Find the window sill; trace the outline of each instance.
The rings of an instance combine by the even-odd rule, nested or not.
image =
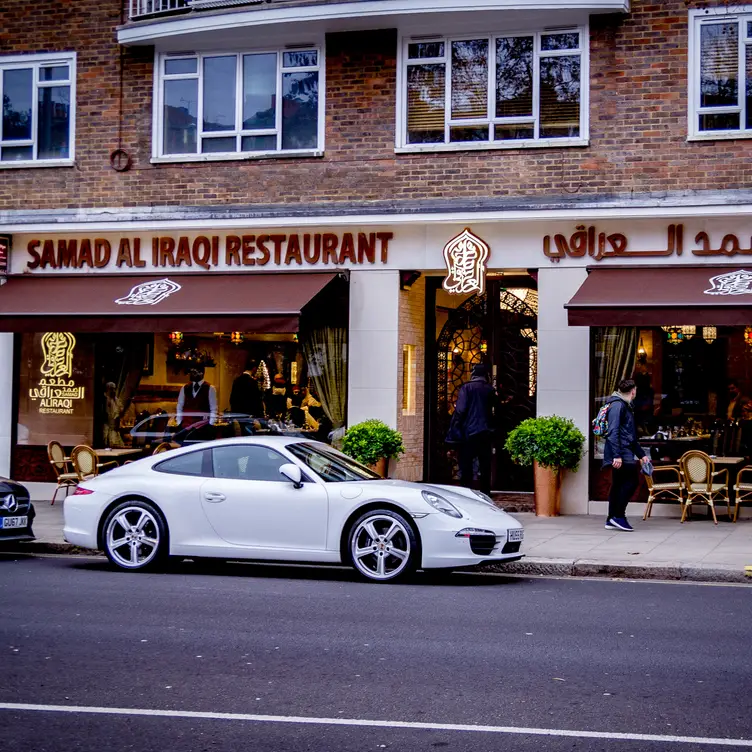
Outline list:
[[[408,146],[400,146],[395,148],[395,154],[405,154],[468,151],[486,151],[520,149],[562,148],[567,147],[589,147],[589,138],[569,138],[567,139],[552,139],[533,141],[523,141],[498,143],[480,142],[467,142],[451,144],[415,144]]]
[[[225,155],[205,154],[195,155],[177,155],[154,157],[149,161],[153,164],[200,163],[212,162],[245,161],[300,158],[319,158],[324,156],[324,150],[307,150],[291,151]]]
[[[49,160],[27,161],[16,161],[0,162],[0,169],[33,169],[42,168],[65,167],[71,167],[75,166],[75,160]]]
[[[741,140],[747,139],[752,139],[752,131],[738,131],[736,132],[730,132],[704,133],[692,134],[687,137],[687,142],[698,141]]]

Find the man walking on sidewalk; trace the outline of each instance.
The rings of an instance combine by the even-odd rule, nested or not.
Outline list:
[[[630,378],[620,381],[616,392],[605,401],[609,407],[607,415],[608,426],[604,454],[604,466],[612,465],[612,482],[609,498],[608,516],[605,525],[606,529],[616,529],[629,532],[633,530],[626,517],[626,508],[638,484],[639,478],[637,459],[643,464],[649,463],[649,458],[637,441],[633,404],[637,391],[635,382]]]

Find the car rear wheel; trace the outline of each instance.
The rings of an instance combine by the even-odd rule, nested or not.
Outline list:
[[[150,503],[139,501],[128,501],[117,506],[108,514],[104,527],[104,550],[110,562],[119,568],[131,571],[151,569],[164,562],[167,550],[167,528],[161,513]]]
[[[414,571],[417,567],[419,556],[419,547],[413,528],[403,516],[390,510],[377,510],[368,512],[353,523],[348,540],[348,546],[351,562],[358,574],[371,581],[382,582],[391,582],[399,579]]]

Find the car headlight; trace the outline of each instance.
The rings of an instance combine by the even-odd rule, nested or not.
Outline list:
[[[422,493],[424,500],[435,509],[454,518],[462,518],[462,514],[456,507],[443,497],[433,492],[423,490]]]

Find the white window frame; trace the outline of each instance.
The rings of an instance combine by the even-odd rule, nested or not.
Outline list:
[[[752,138],[752,128],[746,130],[746,72],[745,47],[752,44],[752,34],[747,34],[747,22],[752,22],[752,5],[689,10],[688,77],[688,141],[709,141],[747,139]],[[702,25],[736,21],[739,26],[738,77],[738,105],[731,107],[700,107],[701,51],[700,36]],[[728,114],[739,113],[741,128],[733,130],[701,131],[699,127],[699,115],[704,114]]]
[[[3,70],[33,68],[33,85],[31,138],[23,141],[0,141],[0,145],[7,147],[18,146],[33,146],[33,158],[29,160],[0,161],[0,169],[44,168],[73,166],[75,162],[76,100],[76,67],[77,57],[75,52],[63,52],[59,53],[48,53],[0,56],[0,103],[2,100]],[[37,159],[38,141],[38,89],[62,85],[68,85],[70,89],[69,134],[69,157],[62,159]],[[39,81],[39,70],[43,67],[50,67],[57,65],[68,65],[70,78],[66,81]]]
[[[304,45],[299,44],[267,48],[227,49],[178,53],[155,53],[154,76],[155,87],[153,115],[152,163],[231,161],[309,157],[319,157],[324,155],[325,123],[325,47],[323,41]],[[201,138],[206,135],[203,129],[203,87],[200,80],[203,75],[203,61],[206,57],[237,56],[236,99],[236,117],[235,128],[231,131],[210,131],[210,135],[218,137],[232,137],[277,135],[277,150],[234,152],[201,153]],[[318,140],[317,147],[310,149],[281,150],[282,128],[282,74],[315,70],[319,73],[319,95],[317,128]],[[275,129],[242,129],[242,84],[243,56],[253,54],[277,54],[277,64]],[[198,79],[197,132],[197,154],[163,154],[164,100],[164,80],[185,79]],[[165,60],[197,59],[197,74],[175,74],[165,77],[163,73]],[[283,67],[283,54],[293,52],[317,51],[317,66]]]
[[[397,82],[398,90],[396,113],[396,153],[405,153],[513,149],[580,147],[589,145],[590,57],[590,37],[588,24],[562,28],[537,29],[528,31],[498,31],[456,35],[419,35],[413,34],[401,36],[398,48]],[[496,125],[517,125],[533,122],[535,137],[531,139],[522,139],[498,141],[416,144],[409,144],[407,138],[407,68],[411,63],[428,64],[444,62],[446,67],[445,139],[451,127],[480,125],[488,125],[491,130]],[[540,57],[573,55],[573,50],[557,50],[541,52],[541,36],[580,32],[579,52],[581,64],[580,107],[580,136],[572,138],[537,138],[540,125],[539,113]],[[532,116],[499,118],[495,117],[496,39],[512,37],[534,37],[533,112]],[[451,42],[487,38],[489,42],[488,79],[488,117],[481,120],[451,120]],[[444,42],[444,58],[430,58],[411,60],[408,54],[408,44],[418,42]]]

